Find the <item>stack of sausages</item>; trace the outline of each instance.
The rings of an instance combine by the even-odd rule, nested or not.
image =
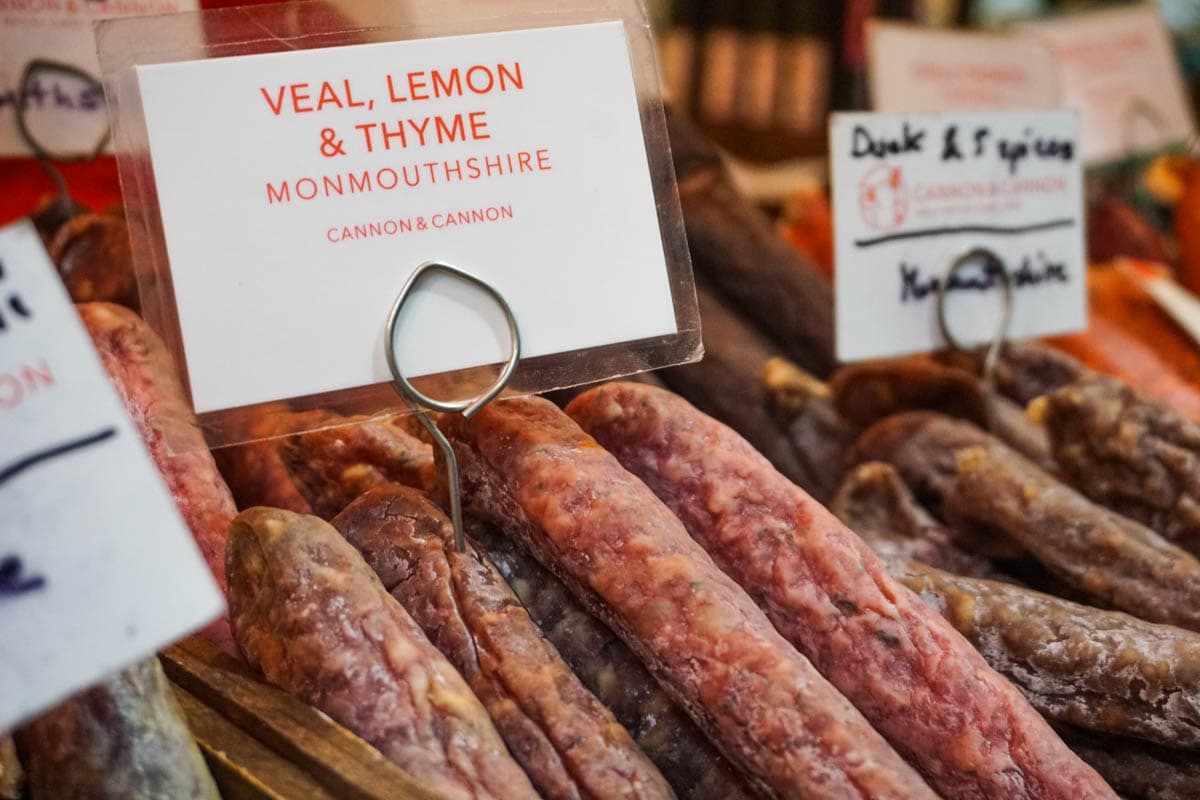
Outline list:
[[[268,681],[319,709],[443,798],[1062,798],[1179,798],[1200,796],[1200,561],[1200,428],[1162,403],[1038,344],[1010,348],[1000,366],[1001,398],[985,395],[971,360],[900,359],[833,370],[827,282],[739,197],[710,149],[673,119],[680,190],[697,267],[709,358],[651,381],[606,383],[575,396],[564,409],[541,397],[495,401],[471,419],[440,418],[462,470],[469,543],[456,551],[434,452],[402,419],[343,419],[331,413],[265,409],[255,428],[261,441],[209,454],[164,346],[131,309],[85,302],[78,310],[229,603],[229,616],[204,633]],[[215,788],[152,659],[23,727],[14,739],[34,798],[215,797]],[[17,768],[0,741],[0,779]]]
[[[316,706],[437,792],[448,797],[1113,797],[1103,780],[1066,746],[1015,686],[990,667],[961,634],[887,570],[868,547],[736,434],[666,390],[639,382],[605,385],[574,398],[566,412],[539,398],[497,402],[468,422],[456,417],[440,423],[458,451],[472,527],[471,546],[459,554],[446,516],[422,488],[440,494],[423,467],[389,474],[365,469],[402,443],[406,465],[425,463],[430,449],[392,422],[369,421],[276,440],[273,446],[296,493],[326,517],[261,506],[245,510],[225,526],[209,524],[228,510],[227,494],[206,451],[177,444],[160,461],[206,552],[224,545],[223,573],[236,649],[267,680]],[[179,384],[166,379],[162,347],[133,314],[110,307],[81,307],[99,341],[141,342],[109,364],[133,413],[158,432],[195,430],[178,408]],[[654,705],[623,703],[623,671],[631,664],[630,685]],[[604,643],[600,652],[571,652],[575,636]],[[557,620],[536,601],[544,590],[558,596]],[[660,715],[671,721],[665,732],[645,723]],[[576,619],[576,631],[559,629],[567,613]]]

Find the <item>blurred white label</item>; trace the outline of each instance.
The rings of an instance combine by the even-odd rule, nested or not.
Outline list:
[[[1147,3],[1128,8],[1110,9],[1029,24],[1020,29],[1028,38],[1048,44],[1057,60],[1063,104],[1080,112],[1083,156],[1085,163],[1094,163],[1186,141],[1196,127],[1168,31],[1155,5]]]
[[[197,413],[375,384],[391,380],[382,341],[388,308],[412,272],[424,261],[443,260],[486,281],[505,297],[520,325],[523,357],[534,357],[678,334],[626,33],[621,21],[577,25],[138,66],[137,70],[190,384]],[[504,361],[510,338],[493,302],[450,278],[434,278],[413,295],[398,342],[398,362],[414,378]]]
[[[176,506],[126,413],[32,225],[24,222],[0,230],[0,460],[0,687],[0,731],[206,624],[221,613],[224,602]]]
[[[953,261],[973,250],[986,247],[1002,261],[1013,290],[1012,339],[1080,330],[1087,324],[1081,164],[1076,113],[1063,111],[1012,112],[910,115],[873,113],[834,114],[830,126],[836,257],[836,326],[838,359],[848,361],[930,350],[945,345],[937,321],[938,292]],[[957,341],[974,344],[990,341],[997,327],[1002,278],[976,263],[960,270],[946,288],[947,322]]]
[[[1049,48],[1038,42],[984,33],[929,30],[901,24],[872,21],[868,29],[869,63],[872,106],[877,111],[903,113],[1049,108],[1059,105],[1057,69]]]
[[[32,155],[19,133],[16,109],[21,101],[21,81],[29,64],[37,59],[66,63],[96,79],[100,78],[92,22],[103,18],[170,13],[198,9],[198,0],[0,0],[0,158]],[[99,85],[57,70],[37,70],[25,84],[25,107],[28,130],[50,153],[78,154],[93,151],[108,125],[103,92]]]

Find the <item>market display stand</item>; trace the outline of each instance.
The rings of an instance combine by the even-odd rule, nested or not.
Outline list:
[[[377,750],[309,705],[254,677],[250,669],[198,636],[192,636],[161,652],[163,668],[172,683],[191,729],[225,800],[279,800],[302,797],[311,800],[435,800],[440,797],[380,754]]]

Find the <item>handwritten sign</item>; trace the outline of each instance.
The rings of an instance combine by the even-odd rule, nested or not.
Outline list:
[[[199,6],[196,0],[11,0],[0,3],[0,157],[18,157],[32,155],[18,133],[17,114],[21,92],[20,81],[28,63],[36,59],[67,63],[98,79],[99,73],[92,23],[96,20],[131,15],[160,14],[194,10]],[[25,103],[29,126],[42,144],[53,152],[86,152],[94,148],[100,134],[108,125],[103,90],[96,84],[84,83],[60,72],[46,71],[32,76],[26,88]]]
[[[677,334],[677,323],[624,26],[611,22],[141,66],[137,70],[193,403],[203,413],[389,381],[382,339],[388,307],[415,267],[428,260],[444,260],[489,282],[507,299],[519,321],[525,359]],[[406,331],[397,354],[407,376],[422,376],[499,362],[508,357],[508,335],[491,302],[432,282],[406,306]]]
[[[1027,24],[1018,30],[1030,40],[1044,42],[1051,48],[1058,65],[1064,105],[1081,111],[1081,152],[1086,163],[1098,162],[1185,141],[1195,131],[1195,123],[1167,29],[1154,3],[1141,3],[1128,8],[1115,8]]]
[[[898,113],[1053,108],[1059,105],[1057,68],[1049,48],[1037,41],[984,33],[939,31],[872,19],[868,29],[869,67],[872,107],[878,111]]]
[[[1048,112],[912,115],[860,113],[835,115],[829,124],[835,218],[837,353],[845,361],[928,350],[945,345],[935,319],[938,286],[954,260],[977,247],[989,248],[1004,264],[1015,292],[1011,336],[1017,338],[1083,329],[1086,319],[1081,171],[1075,114]],[[960,341],[982,344],[994,335],[998,311],[996,287],[1000,278],[980,266],[959,271],[947,290],[948,321]]]
[[[0,441],[0,585],[0,719],[2,731],[79,689],[207,623],[221,612],[224,603],[183,521],[113,389],[31,224],[23,223],[0,229]]]

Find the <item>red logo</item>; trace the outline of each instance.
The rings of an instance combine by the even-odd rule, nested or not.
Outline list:
[[[859,206],[864,222],[871,228],[882,231],[888,231],[899,227],[906,219],[909,208],[908,192],[904,184],[901,168],[880,164],[871,168],[859,182]]]

